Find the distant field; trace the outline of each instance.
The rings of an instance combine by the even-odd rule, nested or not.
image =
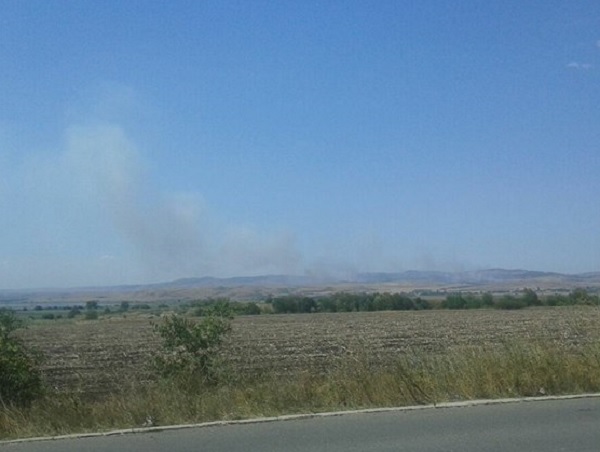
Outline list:
[[[540,308],[515,311],[485,310],[461,311],[422,311],[288,315],[270,315],[239,317],[235,319],[233,331],[224,353],[225,361],[236,370],[254,374],[263,372],[284,374],[305,371],[324,372],[338,360],[356,355],[367,356],[373,366],[384,366],[399,354],[425,351],[437,354],[456,347],[500,345],[504,341],[522,340],[566,344],[574,346],[600,340],[600,309],[591,307],[565,307],[561,308]],[[153,333],[151,323],[160,321],[142,312],[125,316],[103,317],[99,320],[67,320],[36,322],[20,333],[27,342],[45,355],[44,372],[49,383],[60,390],[79,390],[86,394],[105,394],[149,378],[147,367],[152,353],[158,345],[158,339]]]

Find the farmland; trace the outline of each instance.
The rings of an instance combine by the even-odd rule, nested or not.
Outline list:
[[[430,311],[240,316],[234,320],[232,333],[228,339],[223,352],[225,364],[238,375],[292,375],[301,372],[324,374],[337,363],[350,360],[359,355],[375,367],[386,367],[399,356],[409,353],[441,354],[470,347],[495,347],[507,342],[556,344],[574,348],[600,341],[600,309],[592,307],[563,307],[559,308],[539,308],[514,311],[483,310],[467,311]],[[20,332],[27,344],[43,353],[45,357],[43,368],[47,383],[60,391],[76,391],[85,395],[98,396],[117,391],[150,379],[149,364],[153,352],[160,344],[151,326],[161,319],[142,312],[90,320],[67,320],[36,322]]]

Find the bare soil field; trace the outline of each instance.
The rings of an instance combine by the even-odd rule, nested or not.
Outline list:
[[[562,307],[558,308],[539,308],[516,311],[483,310],[451,311],[446,310],[360,313],[271,315],[236,317],[232,333],[228,339],[223,354],[225,362],[236,371],[259,375],[263,372],[282,374],[304,372],[325,372],[339,361],[358,355],[366,356],[374,366],[385,366],[401,353],[421,352],[440,353],[458,347],[498,346],[511,341],[540,341],[576,347],[583,344],[600,341],[600,309],[592,307]],[[141,314],[126,316],[103,317],[99,320],[56,321],[38,322],[21,332],[23,339],[45,356],[44,373],[50,385],[60,390],[76,390],[93,396],[119,390],[151,378],[148,368],[152,354],[160,345],[151,324],[160,318]]]

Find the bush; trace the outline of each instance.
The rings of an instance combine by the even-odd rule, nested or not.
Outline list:
[[[481,298],[482,306],[487,307],[493,307],[494,301],[493,295],[489,292],[488,292],[481,294]]]
[[[537,294],[534,290],[530,289],[524,289],[523,295],[522,298],[526,305],[529,306],[539,306],[542,304]]]
[[[468,294],[464,297],[465,303],[465,308],[468,309],[480,309],[484,306],[483,305],[482,299],[472,294]]]
[[[11,333],[22,326],[20,322],[12,311],[1,308],[0,313],[0,404],[26,405],[41,395],[43,388],[41,374],[38,368],[39,358],[31,353],[19,340],[13,337]]]
[[[570,298],[560,294],[553,294],[555,295],[551,295],[546,298],[545,303],[548,306],[560,306],[569,305],[570,303]]]
[[[467,301],[463,298],[462,294],[458,293],[459,294],[451,294],[447,295],[446,299],[442,301],[441,307],[445,309],[465,309],[467,306]]]
[[[73,318],[76,316],[81,314],[81,310],[77,307],[74,307],[70,309],[67,315],[67,318]]]
[[[431,303],[426,300],[419,297],[414,301],[414,303],[415,309],[420,310],[427,310],[432,308]]]
[[[97,320],[99,316],[98,312],[95,310],[86,310],[85,313],[85,317],[83,317],[87,320]]]
[[[569,299],[571,304],[592,305],[596,305],[600,304],[600,301],[597,295],[596,296],[589,294],[587,290],[581,288],[577,288],[572,291],[569,295]]]
[[[259,315],[261,314],[261,310],[257,303],[253,302],[250,302],[246,303],[241,303],[237,305],[236,306],[236,310],[239,314],[244,315]]]
[[[162,339],[163,351],[156,354],[154,364],[156,369],[163,378],[173,379],[191,389],[195,385],[210,382],[215,382],[218,378],[218,366],[220,346],[224,339],[231,329],[232,309],[228,303],[217,303],[205,312],[201,321],[194,321],[177,314],[171,314],[164,317],[162,324],[153,326]]]

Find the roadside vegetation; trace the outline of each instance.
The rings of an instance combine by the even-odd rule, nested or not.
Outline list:
[[[28,405],[34,400],[42,396],[43,392],[42,378],[38,366],[40,357],[26,348],[22,341],[14,336],[14,331],[22,327],[22,323],[12,311],[1,309],[0,314],[0,407],[13,406],[23,407]]]
[[[78,313],[57,323],[38,318],[28,331],[14,311],[0,310],[0,439],[266,416],[295,413],[420,404],[431,404],[467,399],[600,392],[600,342],[598,297],[580,289],[565,295],[539,299],[534,291],[524,291],[519,295],[495,297],[488,294],[449,294],[443,299],[429,300],[393,294],[337,294],[316,298],[288,296],[257,303],[232,303],[227,300],[205,300],[163,308],[135,309],[129,301],[108,308],[91,301],[79,306]],[[38,325],[66,331],[77,325],[89,333],[97,357],[120,380],[117,386],[95,391],[74,383],[58,384],[57,375],[73,376],[72,365],[45,367],[26,336],[33,339],[44,332]],[[141,336],[135,353],[146,347],[134,374],[120,372],[133,358],[120,342],[133,335]],[[60,360],[69,349],[45,338],[53,347],[44,360]],[[509,310],[538,306],[528,315],[516,318]],[[98,344],[110,335],[121,334],[115,345]],[[270,316],[260,314],[283,312],[306,315]],[[74,335],[64,332],[63,336],[73,341]],[[470,312],[449,312],[460,309],[475,310]]]
[[[170,314],[165,316],[160,324],[155,324],[154,328],[162,340],[162,352],[156,353],[154,357],[154,367],[159,376],[185,390],[190,390],[209,384],[217,384],[222,377],[220,370],[220,347],[225,337],[231,330],[231,321],[233,317],[233,311],[229,303],[222,301],[208,307],[203,313],[203,318],[199,321],[194,321],[184,316],[176,314]]]

